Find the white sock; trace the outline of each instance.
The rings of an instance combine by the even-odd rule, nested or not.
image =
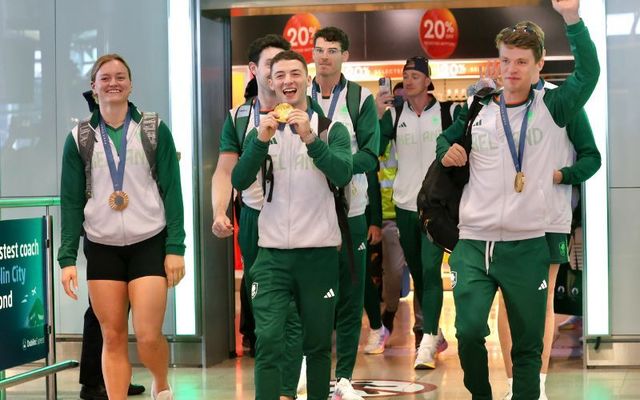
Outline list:
[[[509,390],[511,390],[513,386],[513,378],[508,378],[507,381],[508,386]]]
[[[540,385],[543,386],[545,385],[546,381],[547,374],[543,373],[540,373]]]

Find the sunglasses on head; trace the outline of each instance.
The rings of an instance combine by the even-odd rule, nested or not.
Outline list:
[[[533,28],[528,25],[523,25],[525,26],[513,26],[509,28],[511,32],[521,32],[529,34],[535,34],[535,32]]]

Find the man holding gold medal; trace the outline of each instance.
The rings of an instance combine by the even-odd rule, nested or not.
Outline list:
[[[306,93],[309,81],[306,62],[300,54],[292,51],[282,51],[272,59],[269,83],[280,103],[288,103],[291,107],[281,104],[260,119],[259,126],[247,133],[243,152],[232,172],[232,185],[239,190],[247,189],[255,180],[262,167],[264,179],[264,200],[258,220],[258,255],[248,274],[255,320],[257,341],[255,368],[256,399],[277,399],[282,393],[282,361],[285,356],[285,327],[289,314],[291,299],[295,302],[302,326],[303,350],[307,358],[307,384],[309,400],[326,400],[328,396],[331,367],[331,340],[338,287],[338,247],[342,242],[333,192],[329,185],[340,187],[348,184],[352,175],[352,160],[349,133],[342,123],[329,121],[312,107],[313,101],[307,98]]]
[[[513,344],[511,352],[513,363],[513,399],[538,399],[540,395],[540,376],[549,274],[550,255],[545,233],[548,229],[549,214],[544,193],[550,193],[554,180],[556,135],[567,135],[562,129],[575,117],[593,92],[600,72],[596,50],[585,25],[579,16],[579,0],[552,0],[552,6],[565,20],[567,37],[575,59],[575,70],[559,88],[535,90],[531,84],[543,66],[544,45],[529,24],[518,24],[504,29],[495,37],[504,89],[496,95],[487,96],[471,130],[472,146],[469,155],[456,141],[462,137],[468,109],[464,107],[457,122],[438,137],[437,158],[445,167],[460,167],[469,162],[470,178],[463,191],[459,211],[460,238],[448,262],[457,279],[453,289],[456,308],[456,328],[465,385],[475,399],[492,399],[485,338],[488,334],[487,318],[497,289],[501,289],[505,302]]]
[[[103,373],[108,399],[126,399],[131,376],[131,367],[128,357],[128,308],[131,307],[139,357],[153,376],[151,391],[152,399],[171,400],[173,395],[167,380],[168,366],[168,344],[161,331],[166,307],[167,288],[177,285],[184,276],[184,247],[183,207],[177,154],[170,130],[154,113],[141,113],[128,99],[131,92],[131,70],[122,57],[116,54],[109,54],[98,58],[91,71],[91,86],[99,107],[90,118],[79,123],[68,136],[64,146],[61,185],[61,244],[58,254],[64,290],[71,298],[76,299],[77,283],[76,261],[79,239],[84,230],[84,248],[87,261],[87,276],[90,300],[101,327],[104,339],[102,354]],[[150,147],[154,150],[152,155],[147,154]]]

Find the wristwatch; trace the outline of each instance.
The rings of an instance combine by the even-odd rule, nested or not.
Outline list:
[[[309,132],[311,133],[303,139],[301,140],[307,145],[312,144],[315,140],[317,136],[314,130],[310,126]]]

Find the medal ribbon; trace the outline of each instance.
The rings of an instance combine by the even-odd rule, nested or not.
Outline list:
[[[257,128],[259,127],[260,119],[260,105],[258,97],[256,95],[254,105],[254,127]]]
[[[120,146],[118,153],[120,156],[118,166],[116,169],[114,158],[111,147],[107,131],[106,123],[102,117],[100,119],[100,134],[104,149],[106,158],[110,173],[114,190],[116,192],[122,190],[123,184],[125,165],[126,161],[127,139],[128,128],[131,121],[130,113],[128,109],[125,119],[122,129],[123,129]]]
[[[533,102],[531,99],[528,100],[529,104],[528,104],[523,118],[520,132],[518,154],[516,151],[514,139],[509,120],[509,118],[503,92],[500,95],[500,112],[502,123],[515,168],[518,173],[522,171],[524,149],[525,145],[529,111]]]
[[[332,119],[335,111],[340,93],[343,89],[343,85],[339,82],[333,89],[331,97],[331,101],[329,109],[327,116],[328,119]],[[314,81],[312,84],[312,97],[314,101],[319,101],[317,100],[318,94],[318,84]]]

